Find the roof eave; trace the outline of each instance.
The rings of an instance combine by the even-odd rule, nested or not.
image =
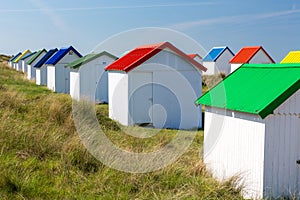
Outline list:
[[[257,113],[263,118],[261,119],[263,119],[267,117],[268,115],[273,113],[276,108],[277,108],[291,96],[298,90],[299,90],[300,86],[300,79],[289,88],[279,96],[272,102],[266,107]]]

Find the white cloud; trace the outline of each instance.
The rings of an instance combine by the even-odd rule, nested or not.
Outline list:
[[[0,12],[10,13],[17,12],[27,12],[40,11],[44,12],[47,11],[51,12],[70,11],[75,11],[96,10],[102,10],[102,9],[106,10],[113,9],[131,9],[150,8],[171,7],[186,7],[199,6],[203,6],[216,5],[216,3],[208,1],[208,2],[188,3],[167,4],[162,4],[142,5],[133,5],[125,6],[127,5],[115,6],[105,6],[85,7],[81,7],[75,8],[77,7],[63,8],[50,8],[44,4],[41,0],[30,0],[34,5],[38,5],[38,9],[10,9],[12,10],[4,9],[0,10]]]
[[[254,21],[265,19],[278,17],[291,15],[292,14],[300,13],[300,9],[292,9],[294,10],[289,10],[277,12],[259,14],[255,15],[242,15],[236,16],[222,17],[206,19],[196,20],[198,21],[191,21],[173,24],[168,26],[168,28],[179,30],[184,30],[200,26],[209,26],[221,24],[236,24]]]
[[[66,29],[66,24],[62,18],[52,9],[47,5],[46,5],[44,1],[40,0],[30,0],[31,3],[39,9],[36,9],[42,12],[49,17],[54,26],[58,28],[61,31],[65,31]]]

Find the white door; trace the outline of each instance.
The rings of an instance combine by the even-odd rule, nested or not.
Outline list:
[[[129,98],[129,118],[133,124],[153,123],[152,122],[152,110],[151,110],[153,106],[153,73],[149,72],[132,72],[131,75],[131,87],[130,91],[131,91]]]
[[[101,69],[101,70],[101,73],[96,73],[94,74],[98,77],[95,78],[96,82],[96,102],[105,103],[103,102],[108,103],[108,72],[103,70],[102,69],[104,69],[104,66],[99,67],[98,65],[96,68],[97,69]]]
[[[69,81],[70,77],[70,69],[68,68],[64,68],[64,75],[65,79],[64,88],[64,93],[69,94],[70,90],[70,79]]]

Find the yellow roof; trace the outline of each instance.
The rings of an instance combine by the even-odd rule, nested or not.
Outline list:
[[[300,51],[293,51],[289,52],[287,56],[280,62],[281,64],[294,63],[300,63]]]
[[[29,53],[31,53],[31,51],[29,50],[25,50],[18,58],[13,61],[16,63],[20,62],[18,61],[20,60]]]

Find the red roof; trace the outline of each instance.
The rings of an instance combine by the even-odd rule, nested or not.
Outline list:
[[[188,56],[194,59],[198,56],[201,60],[202,58],[200,55],[196,54],[188,54]]]
[[[202,65],[189,56],[178,49],[170,43],[169,42],[165,42],[163,43],[155,44],[139,46],[114,62],[105,68],[105,70],[119,71],[123,71],[128,72],[137,67],[148,60],[149,59],[157,54],[161,51],[167,48],[174,52],[180,56],[185,60],[193,65],[203,71],[204,71],[208,70]]]
[[[240,50],[231,60],[230,63],[249,63],[250,61],[259,50],[262,50],[268,57],[272,62],[273,63],[275,63],[273,59],[271,57],[264,49],[262,46],[248,46],[250,47],[245,47]]]

